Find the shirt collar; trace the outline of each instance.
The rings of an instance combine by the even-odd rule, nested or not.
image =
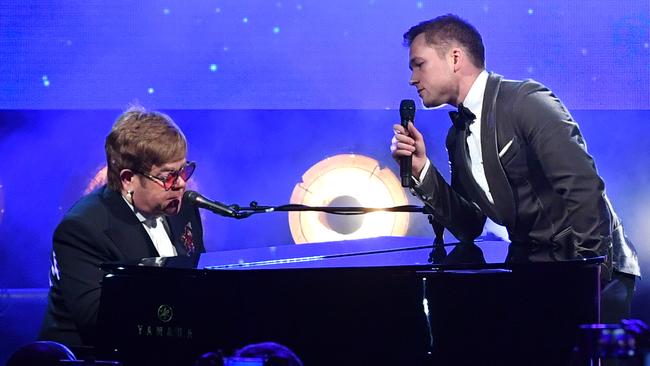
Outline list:
[[[126,197],[122,196],[122,197],[129,207],[134,213],[139,222],[146,225],[147,227],[154,228],[156,227],[158,222],[161,220],[162,216],[154,218],[147,218],[134,207],[129,201]]]
[[[464,101],[462,102],[464,106],[477,116],[481,115],[482,110],[483,98],[488,78],[488,72],[484,69],[479,74],[472,85]]]

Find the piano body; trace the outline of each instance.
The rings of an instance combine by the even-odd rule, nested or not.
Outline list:
[[[579,324],[598,322],[599,279],[599,260],[549,263],[503,264],[508,243],[490,241],[447,246],[448,257],[442,264],[428,264],[426,260],[431,250],[431,239],[386,237],[373,239],[207,253],[191,258],[151,258],[132,263],[113,263],[104,265],[110,273],[104,278],[99,317],[100,350],[103,357],[121,360],[127,365],[163,364],[190,365],[201,353],[220,350],[227,355],[247,344],[272,341],[288,346],[308,365],[567,365],[571,359]]]

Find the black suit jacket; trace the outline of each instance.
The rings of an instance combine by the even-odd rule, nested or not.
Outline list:
[[[100,269],[100,264],[105,262],[124,261],[158,256],[158,253],[145,229],[119,193],[103,186],[78,201],[66,214],[54,233],[48,304],[39,339],[57,341],[70,346],[81,345],[93,345],[95,337],[94,333],[99,305],[102,278],[106,273]],[[184,244],[188,241],[187,227],[190,231],[196,252],[204,252],[202,225],[196,206],[182,204],[180,213],[166,218],[171,234],[171,239],[179,255],[188,255]]]
[[[586,146],[577,124],[559,99],[548,89],[537,82],[504,80],[500,75],[491,73],[488,78],[482,107],[481,130],[481,146],[486,176],[494,202],[492,205],[472,176],[470,164],[462,150],[466,148],[465,136],[462,130],[452,126],[449,130],[446,142],[451,169],[451,186],[446,182],[435,168],[429,170],[416,192],[433,211],[436,219],[461,241],[472,241],[481,233],[487,216],[507,228],[511,242],[508,261],[550,261],[600,256],[608,256],[607,268],[635,275],[640,274],[637,256],[606,196],[603,180],[599,177],[593,160],[586,150]],[[499,158],[499,153],[509,144],[510,145]]]

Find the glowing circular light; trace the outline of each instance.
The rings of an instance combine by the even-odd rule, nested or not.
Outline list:
[[[88,184],[83,194],[87,194],[91,192],[100,186],[101,186],[107,183],[107,168],[108,167],[104,166],[98,170]]]
[[[381,169],[377,161],[364,155],[344,154],[325,159],[312,166],[303,176],[303,181],[295,186],[290,199],[291,203],[312,206],[328,206],[345,207],[349,206],[376,207],[388,207],[408,204],[407,198],[398,178],[387,168]],[[340,216],[317,212],[289,212],[289,224],[294,242],[298,244],[315,242],[347,240],[383,236],[402,236],[407,233],[409,213],[398,213],[378,212],[356,216]]]

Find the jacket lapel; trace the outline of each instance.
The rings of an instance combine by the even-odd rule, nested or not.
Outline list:
[[[170,238],[179,256],[187,256],[188,254],[187,250],[182,239],[185,232],[185,227],[187,223],[183,220],[177,215],[171,217],[167,216],[165,219],[168,225],[170,233]]]
[[[498,155],[497,133],[496,104],[502,77],[494,73],[490,73],[487,83],[483,101],[481,128],[481,146],[486,176],[491,193],[494,200],[498,219],[497,223],[504,225],[510,229],[514,228],[515,223],[516,211],[514,196],[508,180]],[[506,121],[500,121],[500,123],[506,123]]]
[[[488,201],[487,197],[474,178],[471,169],[471,162],[467,146],[467,135],[461,130],[452,126],[450,130],[454,137],[451,145],[454,153],[451,156],[452,164],[457,171],[459,181],[463,189],[472,201],[475,202],[488,217],[494,218],[497,214],[493,205]]]
[[[112,213],[110,222],[107,230],[107,234],[124,255],[126,259],[136,259],[150,257],[156,257],[159,255],[152,241],[142,225],[119,193],[105,187],[103,193],[103,197]]]

